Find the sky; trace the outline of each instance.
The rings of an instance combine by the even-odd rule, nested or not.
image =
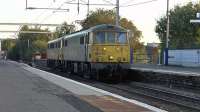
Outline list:
[[[26,10],[26,0],[2,0],[0,4],[0,23],[16,23],[14,22],[19,23],[25,22],[30,23],[45,23],[60,24],[64,21],[67,21],[69,23],[75,23],[75,20],[82,20],[86,17],[87,13],[87,6],[80,6],[80,10],[78,14],[77,8],[77,5],[71,5],[64,3],[72,1],[72,3],[77,3],[78,0],[27,0],[28,7],[59,8],[59,7],[67,9],[69,9],[69,12],[57,11],[56,12],[51,10]],[[157,42],[155,43],[159,42],[159,40],[154,30],[156,25],[156,21],[161,17],[165,15],[167,6],[166,7],[167,0],[155,0],[155,1],[148,3],[139,5],[135,5],[127,7],[120,7],[120,16],[128,19],[132,21],[140,31],[142,31],[143,36],[141,40],[141,42],[148,43]],[[170,2],[170,9],[177,5],[184,5],[190,1],[194,2],[198,2],[200,0],[169,0]],[[120,0],[120,6],[126,6],[131,4],[135,4],[147,1],[152,1],[150,0]],[[116,0],[90,0],[90,3],[111,4],[115,4]],[[2,26],[1,24],[0,29],[1,31],[8,30],[18,30],[20,26]],[[90,11],[96,10],[98,8],[111,9],[115,9],[115,7],[113,6],[90,6]],[[12,33],[0,33],[0,38],[16,38],[16,36]],[[88,1],[86,0],[80,0],[81,3],[85,3]],[[54,28],[49,28],[52,29]]]

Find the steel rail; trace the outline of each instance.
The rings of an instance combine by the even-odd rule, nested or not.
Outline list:
[[[200,102],[200,100],[198,99],[186,96],[172,93],[158,90],[159,89],[155,89],[144,87],[144,88],[140,86],[134,85],[137,87],[141,89],[143,89],[143,91],[139,90],[141,91],[136,90],[134,87],[131,87],[131,90],[129,86],[128,85],[129,89],[123,87],[122,89],[122,87],[118,87],[110,85],[105,85],[110,87],[113,88],[117,89],[123,91],[124,91],[131,94],[137,94],[145,96],[156,99],[168,102],[179,105],[185,107],[192,109],[194,109],[200,111],[200,107],[193,105],[186,104],[182,103],[185,101],[183,99],[183,102],[178,102],[175,98],[175,101],[171,100],[166,98],[166,95],[164,98],[162,95],[162,97],[158,95],[157,96],[153,95],[151,95],[153,94],[149,92],[151,91],[151,92],[153,91],[160,94],[168,94],[169,96],[173,96],[174,98],[173,94],[174,95],[178,97],[181,97],[192,100],[195,102]],[[148,91],[148,93],[142,92],[144,91]],[[189,103],[191,103],[190,101]]]

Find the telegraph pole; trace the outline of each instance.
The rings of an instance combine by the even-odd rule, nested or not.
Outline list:
[[[119,26],[119,0],[116,0],[116,26]]]
[[[168,65],[168,56],[169,42],[169,21],[170,23],[169,18],[169,0],[167,0],[167,13],[166,11],[167,20],[166,31],[167,29],[166,34],[166,40],[165,53],[165,65]]]

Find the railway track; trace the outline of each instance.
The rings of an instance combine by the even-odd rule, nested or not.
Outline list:
[[[172,91],[174,90],[169,90],[158,88],[157,88],[140,83],[134,83],[129,86],[125,85],[106,85],[108,86],[119,90],[124,91],[131,94],[138,94],[144,96],[145,96],[156,99],[168,102],[178,105],[188,108],[189,108],[196,111],[200,111],[200,96],[194,95],[194,96],[190,94],[185,94],[178,92]]]

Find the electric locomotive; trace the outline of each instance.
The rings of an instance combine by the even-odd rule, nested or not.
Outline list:
[[[121,77],[122,74],[117,74],[117,75],[114,73],[120,73],[118,72],[129,67],[130,57],[129,34],[128,30],[125,29],[119,26],[112,25],[108,24],[101,24],[103,25],[98,25],[82,31],[76,32],[73,33],[48,42],[47,57],[47,65],[50,67],[55,68],[59,68],[63,70],[68,72],[82,74],[100,80],[102,80],[114,77]]]

